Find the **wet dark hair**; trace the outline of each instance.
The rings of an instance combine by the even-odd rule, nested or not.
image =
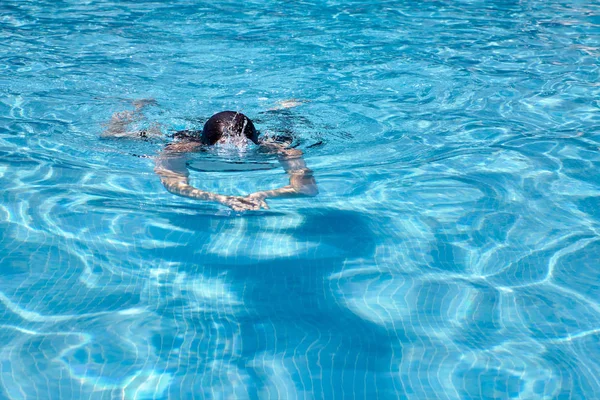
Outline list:
[[[258,133],[255,128],[253,122],[243,114],[231,111],[223,111],[214,115],[205,123],[201,137],[202,142],[209,145],[212,145],[218,142],[226,131],[233,135],[244,135],[249,139],[256,144],[258,143]]]

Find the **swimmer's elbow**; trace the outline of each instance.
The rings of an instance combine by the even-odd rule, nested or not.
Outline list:
[[[290,182],[295,191],[299,195],[308,196],[312,197],[316,196],[319,192],[314,178],[311,171],[307,169],[304,173],[292,175]]]
[[[181,195],[180,185],[178,185],[178,182],[168,179],[161,178],[161,182],[164,188],[169,192],[176,195]]]
[[[308,169],[299,173],[293,174],[290,178],[290,185],[294,190],[297,195],[313,197],[320,193],[318,188],[317,190],[317,183],[312,175],[312,171]]]
[[[315,183],[310,185],[307,185],[300,188],[299,193],[305,196],[313,197],[317,196],[319,192],[318,188]]]
[[[160,175],[160,180],[165,189],[169,192],[176,195],[182,196],[186,196],[189,191],[190,187],[185,179],[181,179],[181,177],[173,177],[158,174]]]

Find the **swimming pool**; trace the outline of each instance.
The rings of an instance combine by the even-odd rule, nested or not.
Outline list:
[[[600,399],[600,177],[599,99],[600,8],[591,1],[234,1],[197,2],[27,1],[5,0],[1,3],[0,82],[0,388],[1,398],[22,399],[246,399],[511,399]],[[271,200],[269,211],[236,214],[222,206],[180,198],[166,192],[153,172],[153,157],[165,146],[165,140],[106,140],[99,137],[113,112],[131,109],[131,99],[155,98],[159,105],[148,110],[147,119],[170,130],[199,128],[212,113],[227,109],[242,110],[265,135],[291,131],[321,190],[316,198]],[[200,187],[232,195],[286,184],[286,175],[273,160],[252,150],[245,155],[199,154],[190,165],[192,181]],[[290,98],[304,103],[279,113],[265,112]]]

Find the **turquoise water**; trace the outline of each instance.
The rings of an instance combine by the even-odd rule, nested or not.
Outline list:
[[[600,100],[600,6],[592,1],[355,1],[143,2],[3,0],[0,4],[0,398],[23,399],[600,399]],[[270,210],[238,214],[222,206],[170,195],[153,172],[153,158],[171,139],[111,140],[99,138],[113,113],[132,109],[132,99],[155,98],[159,106],[148,108],[146,124],[161,124],[164,130],[198,129],[211,114],[228,108],[245,112],[265,135],[291,132],[316,178],[320,193],[316,198],[269,200]],[[191,180],[196,186],[228,194],[242,194],[286,184],[286,175],[273,159],[250,148],[246,154],[198,153],[190,163]],[[279,112],[266,112],[289,98],[301,101],[299,106]]]

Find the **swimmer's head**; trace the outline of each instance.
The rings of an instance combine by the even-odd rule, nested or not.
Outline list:
[[[205,124],[203,129],[201,138],[203,143],[210,145],[225,141],[229,141],[236,142],[236,139],[248,139],[257,144],[258,142],[258,133],[255,128],[253,122],[243,114],[231,111],[223,111],[212,116]]]

